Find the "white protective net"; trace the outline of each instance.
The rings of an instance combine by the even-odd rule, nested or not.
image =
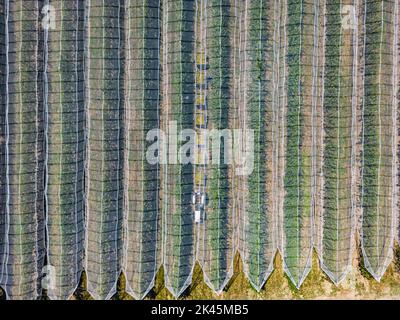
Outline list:
[[[6,254],[6,234],[5,230],[6,226],[6,219],[7,179],[6,142],[7,133],[6,122],[6,95],[2,94],[0,97],[0,106],[1,104],[0,113],[0,285],[2,285],[2,277],[4,273]],[[5,31],[6,29],[5,25],[6,17],[5,10],[7,6],[3,0],[0,4],[0,61],[1,59],[0,68],[3,70],[7,70],[8,66],[6,58],[6,35]],[[6,91],[7,85],[5,84],[6,72],[0,74],[0,80],[2,92]]]
[[[4,92],[5,156],[4,160],[6,164],[5,180],[4,215],[2,219],[3,233],[1,237],[2,248],[2,266],[1,283],[9,299],[36,299],[41,293],[40,281],[45,252],[44,233],[44,168],[43,135],[44,135],[42,90],[41,73],[42,56],[40,52],[40,43],[41,39],[39,14],[42,1],[3,1],[4,16],[5,54],[5,88]]]
[[[196,96],[195,109],[196,129],[199,135],[197,147],[199,164],[195,165],[195,177],[194,192],[205,198],[201,221],[197,223],[198,236],[197,241],[197,258],[203,270],[205,282],[215,292],[219,294],[225,287],[233,272],[233,259],[236,248],[234,240],[236,226],[233,207],[231,204],[233,196],[231,185],[233,171],[231,166],[225,162],[224,150],[230,147],[231,140],[225,136],[221,144],[222,136],[202,135],[202,128],[198,119],[205,119],[204,127],[209,131],[218,130],[222,134],[224,129],[230,128],[235,113],[233,99],[235,99],[234,84],[234,54],[233,45],[235,40],[233,36],[235,5],[235,1],[221,1],[205,0],[196,2]],[[210,161],[211,147],[216,139],[220,145],[219,160],[217,164],[217,158],[207,164],[202,163],[204,154]]]
[[[52,299],[67,299],[72,295],[80,280],[80,276],[83,268],[84,240],[84,155],[85,148],[84,131],[85,120],[84,109],[84,70],[83,66],[84,28],[84,2],[75,0],[62,1],[58,0],[45,1],[42,13],[56,16],[57,21],[49,21],[49,25],[44,30],[44,101],[46,121],[46,145],[47,155],[46,160],[47,180],[46,189],[47,217],[46,221],[47,233],[47,261],[49,276],[55,277],[47,287],[47,295]]]
[[[317,111],[318,128],[315,138],[318,143],[318,158],[316,162],[317,191],[315,195],[316,215],[316,234],[315,244],[321,263],[321,267],[336,285],[345,278],[351,266],[351,257],[354,247],[355,203],[354,195],[355,173],[355,131],[354,122],[356,118],[356,99],[355,95],[357,76],[356,72],[357,28],[347,29],[342,20],[342,7],[353,5],[353,1],[339,0],[337,1],[323,1],[314,7],[318,17],[317,27],[320,26],[320,45],[316,54],[323,56],[321,65],[323,78],[314,80],[315,85],[319,91]]]
[[[385,272],[393,256],[393,244],[397,226],[395,224],[397,212],[397,165],[397,112],[398,104],[397,100],[398,88],[398,1],[362,1],[361,14],[363,21],[363,47],[363,100],[361,114],[362,127],[361,140],[362,144],[361,197],[362,218],[361,233],[361,241],[364,264],[367,270],[379,281]]]
[[[124,13],[121,0],[87,0],[86,25],[87,36],[86,71],[87,155],[86,178],[86,254],[85,268],[87,275],[87,289],[95,299],[109,299],[116,291],[116,283],[121,270],[123,225],[123,186],[122,182],[123,166],[123,108],[124,102],[122,93],[123,75],[122,54],[123,42],[122,31],[124,27],[122,17]]]
[[[241,177],[241,183],[238,189],[238,195],[240,222],[239,240],[241,256],[243,260],[245,273],[254,288],[260,291],[266,280],[273,270],[273,262],[277,247],[276,242],[277,202],[274,190],[277,186],[277,178],[276,174],[278,155],[277,140],[278,120],[278,67],[277,55],[279,30],[277,25],[279,10],[279,2],[271,0],[250,1],[246,0],[241,4],[240,17],[240,60],[241,64],[239,120],[241,128],[254,130],[254,154],[253,169],[250,174]]]
[[[154,285],[154,279],[159,266],[160,229],[159,224],[159,163],[150,164],[146,158],[146,150],[154,141],[146,142],[146,135],[149,130],[159,128],[160,96],[160,57],[161,9],[159,0],[130,1],[130,0],[125,2],[126,8],[125,14],[126,38],[126,78],[125,143],[125,206],[125,221],[126,233],[124,248],[124,270],[127,280],[127,291],[137,299],[142,299]]]
[[[178,140],[178,133],[184,129],[193,128],[194,115],[193,110],[195,92],[194,79],[194,36],[195,1],[179,1],[165,0],[163,4],[163,95],[164,99],[163,106],[162,129],[168,133],[170,139],[178,141],[176,145],[178,151],[184,142]],[[180,296],[190,283],[193,271],[195,254],[195,239],[194,214],[192,206],[193,178],[193,164],[182,165],[176,160],[177,164],[173,164],[176,153],[171,147],[168,153],[168,162],[162,168],[162,198],[163,242],[162,246],[165,281],[165,285],[175,297]]]
[[[282,80],[281,87],[280,116],[280,149],[279,162],[281,163],[279,173],[281,186],[278,191],[280,199],[280,233],[277,240],[281,243],[281,252],[283,257],[284,269],[288,276],[296,287],[300,287],[311,268],[311,264],[313,241],[313,209],[312,205],[313,189],[313,171],[312,166],[313,160],[312,135],[314,123],[312,110],[313,58],[314,36],[314,1],[299,0],[281,1],[281,61],[280,73]]]
[[[260,290],[273,270],[275,254],[278,248],[283,258],[284,271],[298,289],[311,269],[313,247],[317,251],[322,269],[336,285],[350,272],[358,230],[364,267],[379,281],[393,259],[393,248],[398,226],[398,174],[399,2],[394,0],[83,0],[0,0],[0,7],[0,241],[0,284],[10,299],[37,299],[45,288],[50,299],[67,299],[73,294],[85,268],[89,293],[96,299],[109,299],[116,293],[118,279],[122,270],[126,277],[126,291],[138,300],[144,298],[153,287],[157,271],[163,264],[166,288],[176,297],[181,296],[191,283],[196,258],[201,266],[206,284],[217,294],[221,293],[232,277],[234,256],[239,250],[245,275],[256,290]],[[184,164],[180,148],[187,144],[190,133],[182,129],[194,129],[197,134],[217,128],[218,136],[197,136],[191,164]],[[253,143],[252,169],[242,176],[235,169],[246,164],[233,152],[227,164],[225,156],[231,143],[244,156],[249,138]],[[148,151],[157,142],[146,137],[150,129],[162,128],[156,163],[149,162]],[[223,143],[218,155],[209,156],[216,140]],[[225,129],[254,130],[250,138],[243,130],[237,137],[234,131]],[[203,164],[203,148],[207,151],[208,164]]]

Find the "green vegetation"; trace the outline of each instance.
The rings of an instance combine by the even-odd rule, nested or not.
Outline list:
[[[75,2],[67,2],[59,1],[51,3],[58,9],[60,20],[55,30],[49,29],[48,42],[45,48],[47,49],[45,89],[48,93],[45,106],[48,124],[47,137],[47,150],[48,154],[47,167],[47,207],[48,255],[47,263],[53,266],[57,275],[55,287],[46,294],[52,299],[66,299],[71,295],[77,286],[82,269],[84,232],[84,200],[83,195],[84,183],[84,113],[83,92],[84,88],[83,77],[83,5]]]
[[[191,202],[191,197],[193,190],[193,164],[182,165],[167,164],[163,169],[167,171],[165,179],[163,192],[166,199],[164,203],[164,234],[165,240],[164,257],[167,281],[166,285],[170,288],[174,295],[178,296],[189,284],[194,261],[194,231],[193,214]],[[166,47],[166,70],[168,82],[168,87],[165,98],[168,102],[166,121],[176,121],[178,133],[187,128],[194,128],[194,59],[194,1],[174,1],[170,0],[164,2],[165,21],[167,42]],[[185,142],[178,142],[178,150]]]
[[[364,0],[358,8],[358,29],[343,28],[343,8],[354,0],[219,0],[133,0],[41,1],[0,1],[0,81],[3,90],[0,96],[0,283],[0,299],[61,299],[69,297],[80,280],[74,297],[78,299],[183,298],[371,298],[400,297],[400,248],[395,249],[395,260],[392,264],[394,236],[397,231],[398,137],[397,127],[398,35],[398,0]],[[195,107],[204,96],[207,103],[203,125],[211,129],[254,129],[254,169],[248,176],[234,176],[239,165],[223,163],[226,144],[220,149],[220,163],[206,165],[206,202],[201,223],[195,224],[192,200],[195,168],[192,164],[151,165],[145,157],[151,142],[145,139],[149,130],[176,124],[178,133],[195,127]],[[196,53],[205,54],[208,65],[206,88],[196,97]],[[57,22],[47,31],[42,8],[46,3],[55,6]],[[352,241],[356,232],[354,224],[359,218],[361,222],[361,241],[355,260],[352,255]],[[56,272],[55,288],[49,288],[40,281],[52,271]],[[322,273],[313,250],[313,243],[318,251]],[[283,255],[282,260],[275,257],[276,245]],[[178,137],[177,149],[187,142]]]
[[[308,75],[312,74],[311,67],[313,39],[313,5],[301,0],[288,0],[287,5],[287,20],[286,24],[287,44],[286,62],[287,66],[287,81],[286,94],[287,100],[286,123],[286,148],[284,186],[285,192],[283,226],[285,239],[284,248],[284,258],[289,276],[298,288],[310,268],[310,258],[312,245],[311,240],[312,227],[311,220],[311,130],[312,123],[311,114],[311,102],[307,93],[311,86],[311,82]]]
[[[206,258],[201,263],[213,289],[218,292],[222,290],[231,275],[231,267],[233,256],[232,239],[233,235],[232,212],[228,205],[229,199],[230,178],[228,165],[224,163],[224,151],[226,147],[220,138],[220,164],[209,164],[207,171],[207,194],[209,201],[206,207],[204,233],[205,243],[204,254]],[[231,57],[231,44],[230,39],[232,35],[230,27],[231,21],[231,8],[229,0],[219,1],[208,1],[206,22],[207,34],[205,53],[209,59],[210,66],[206,76],[212,79],[209,83],[207,93],[208,130],[216,129],[221,130],[229,128],[229,120],[232,109],[230,98],[232,94],[231,81],[232,74]]]
[[[245,242],[243,246],[244,261],[250,281],[258,291],[262,286],[268,273],[271,272],[270,267],[275,251],[274,236],[275,236],[273,219],[272,192],[272,163],[274,157],[273,146],[274,115],[273,109],[277,106],[273,105],[272,96],[274,88],[272,69],[274,55],[272,51],[274,38],[273,21],[273,13],[270,9],[271,2],[266,0],[259,1],[248,1],[245,14],[248,21],[245,38],[245,61],[248,65],[245,70],[246,74],[245,102],[247,117],[246,122],[248,127],[254,130],[254,170],[246,179],[247,189],[245,202],[244,223]]]
[[[125,21],[126,33],[126,92],[127,99],[125,112],[126,116],[125,122],[126,132],[125,152],[127,164],[125,168],[125,185],[127,198],[126,202],[127,230],[125,258],[125,271],[130,293],[138,299],[142,298],[151,288],[157,268],[157,251],[159,234],[158,225],[159,205],[158,201],[159,177],[159,171],[158,164],[150,164],[146,159],[146,151],[151,142],[146,142],[146,134],[150,129],[158,128],[159,118],[160,86],[160,40],[161,11],[157,1],[148,1],[137,3],[129,0],[126,4]]]
[[[8,262],[2,278],[2,283],[10,299],[34,299],[40,295],[41,290],[38,286],[38,280],[41,274],[45,252],[44,237],[44,189],[43,114],[43,104],[40,98],[40,94],[43,89],[39,81],[39,70],[41,63],[42,52],[39,46],[38,37],[40,36],[38,27],[39,13],[36,2],[19,0],[6,3],[8,15],[8,35],[9,45],[7,54],[8,58],[8,84],[6,112],[8,111],[8,120],[6,124],[8,131],[8,151],[6,155],[8,166],[8,206],[6,210],[6,220],[9,227],[6,242],[7,258]]]
[[[352,152],[352,82],[353,78],[352,69],[352,33],[342,28],[341,15],[341,0],[327,1],[326,8],[325,51],[325,63],[323,109],[324,140],[323,145],[323,169],[324,187],[323,210],[323,231],[321,261],[323,269],[335,283],[340,282],[346,274],[350,263],[353,216],[351,198]]]
[[[123,74],[120,49],[123,39],[121,34],[123,9],[120,4],[110,0],[106,1],[90,0],[88,11],[88,25],[87,82],[87,119],[88,123],[87,174],[87,252],[85,269],[87,274],[89,291],[96,299],[103,299],[114,293],[121,266],[122,230],[122,204],[123,188],[122,184],[123,154],[123,128],[122,123],[123,111],[123,97],[121,93]]]
[[[393,88],[392,84],[393,62],[392,54],[387,52],[393,50],[393,34],[394,3],[387,1],[377,2],[368,0],[365,5],[365,23],[364,56],[365,60],[364,71],[364,93],[362,115],[362,168],[361,203],[363,211],[362,230],[362,244],[364,252],[365,265],[369,272],[378,280],[383,275],[391,258],[394,233],[393,217],[394,213],[393,193],[397,187],[393,182],[393,169],[394,163],[393,158],[396,148],[393,144],[393,136],[397,134],[393,125],[393,119],[396,115],[394,111],[395,107],[392,102]]]
[[[0,106],[1,104],[0,113],[0,196],[2,200],[0,203],[0,235],[6,235],[6,201],[7,183],[6,174],[7,170],[6,147],[6,137],[7,133],[6,122],[6,98],[3,93],[0,97]],[[1,70],[6,70],[6,38],[5,31],[6,31],[5,24],[5,3],[1,2],[0,5],[0,54],[1,61],[0,66]],[[6,253],[6,236],[0,236],[0,286],[2,282],[1,280],[4,272]],[[2,92],[5,92],[5,85],[6,76],[4,71],[0,75],[0,80]],[[1,290],[0,288],[0,299],[1,297]]]

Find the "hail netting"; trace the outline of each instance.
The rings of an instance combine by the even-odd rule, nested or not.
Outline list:
[[[87,275],[88,290],[96,299],[103,299],[111,297],[116,292],[116,284],[121,268],[122,244],[122,218],[123,188],[122,184],[123,154],[123,94],[122,90],[123,68],[121,61],[123,45],[123,12],[122,1],[100,0],[88,0],[87,5],[86,21],[87,33],[86,76],[87,150],[86,185],[86,257],[85,268]]]
[[[393,245],[398,224],[398,124],[399,2],[394,0],[197,0],[190,1],[178,0],[0,0],[0,7],[0,105],[0,284],[10,299],[36,299],[44,288],[51,299],[66,299],[73,293],[85,267],[89,292],[96,299],[110,298],[116,291],[117,280],[122,269],[126,276],[128,293],[142,299],[154,284],[155,273],[163,263],[166,287],[177,297],[190,285],[195,257],[203,268],[205,283],[220,294],[233,273],[232,258],[238,248],[244,264],[244,272],[254,288],[260,290],[273,269],[273,260],[277,247],[282,254],[285,272],[298,288],[311,270],[312,248],[316,248],[322,269],[337,285],[350,270],[356,234],[360,231],[362,258],[366,268],[377,280],[381,279],[393,257]],[[182,129],[218,129],[220,135],[208,141],[200,136],[195,142],[197,148],[208,151],[209,164],[197,164],[203,160],[197,149],[192,157],[196,164],[182,164],[179,150],[189,141]],[[236,163],[235,152],[230,166],[225,160],[225,152],[231,141],[244,157],[248,141],[254,142],[254,155],[248,173],[239,170],[246,162]],[[155,142],[145,139],[150,129],[161,128],[166,135],[158,137],[170,147],[166,155],[158,149],[160,164],[148,162],[148,152]],[[218,163],[210,154],[216,140],[220,146]],[[237,136],[225,129],[254,130]],[[56,19],[46,25],[47,14]],[[356,217],[360,222],[360,230],[356,229]]]
[[[295,1],[287,0],[282,3],[283,14],[281,42],[284,47],[282,52],[284,61],[284,81],[281,94],[284,98],[281,128],[284,138],[282,149],[284,153],[284,163],[283,170],[280,174],[283,178],[283,207],[281,219],[282,227],[281,241],[285,272],[286,272],[297,288],[301,285],[311,268],[313,220],[312,199],[313,186],[312,153],[312,136],[314,121],[312,111],[312,79],[314,36],[314,2],[306,0]]]
[[[5,86],[5,136],[6,141],[5,154],[6,169],[5,184],[5,211],[4,246],[2,264],[1,284],[5,289],[7,297],[14,299],[34,299],[41,293],[40,282],[45,248],[44,241],[44,163],[43,140],[44,136],[42,90],[41,74],[42,66],[41,38],[39,13],[42,1],[5,1],[3,5],[5,21],[5,55],[6,69],[4,82]]]
[[[47,202],[47,263],[50,267],[49,272],[54,272],[54,283],[48,288],[47,293],[51,299],[66,299],[73,293],[79,282],[83,266],[82,263],[84,251],[84,163],[84,96],[83,44],[84,38],[84,7],[82,2],[77,0],[61,1],[52,0],[48,3],[56,16],[55,28],[49,28],[45,30],[45,64],[44,68],[45,104],[47,127],[46,137],[47,141],[47,160],[46,164],[47,172],[46,198]]]
[[[353,184],[354,156],[353,139],[354,133],[353,122],[355,115],[355,101],[354,96],[356,75],[354,65],[355,40],[356,36],[354,28],[347,28],[347,24],[343,26],[341,12],[343,6],[351,5],[352,1],[341,0],[320,2],[316,10],[322,21],[317,25],[322,26],[321,43],[318,53],[323,55],[323,87],[321,91],[322,107],[318,106],[317,119],[321,127],[318,131],[316,139],[319,143],[318,148],[320,158],[316,160],[318,183],[318,191],[315,196],[317,225],[316,240],[316,248],[320,258],[322,268],[335,283],[341,282],[349,271],[353,246],[354,213]]]
[[[0,94],[0,106],[1,104],[0,113],[0,285],[1,285],[5,266],[6,252],[7,248],[5,231],[6,227],[6,217],[7,181],[6,175],[7,171],[6,148],[6,138],[7,134],[6,119],[6,102],[7,96],[4,94]],[[8,66],[6,55],[6,24],[6,16],[5,12],[7,5],[4,0],[0,4],[0,61],[0,66],[1,70],[7,70]],[[2,92],[6,92],[7,85],[5,84],[6,78],[6,72],[0,72],[0,80]]]
[[[273,192],[276,182],[275,170],[276,166],[276,146],[277,104],[276,71],[277,65],[275,60],[277,32],[275,22],[276,15],[279,10],[275,1],[243,1],[240,14],[241,18],[240,33],[241,80],[240,85],[241,100],[239,117],[241,129],[253,129],[254,153],[254,161],[253,170],[242,177],[238,193],[239,201],[240,227],[239,240],[245,273],[254,287],[260,290],[273,269],[273,261],[276,250],[276,221],[275,198]]]
[[[396,93],[397,81],[397,51],[398,5],[397,1],[362,1],[363,35],[363,76],[362,127],[361,139],[362,145],[361,200],[362,215],[361,238],[362,251],[365,265],[368,271],[378,280],[382,277],[392,259],[393,253],[393,245],[396,227],[395,222],[397,199],[397,129],[396,123],[397,113]]]
[[[177,151],[183,145],[178,136],[172,137],[184,129],[193,128],[194,78],[194,23],[195,1],[174,1],[168,0],[163,2],[163,39],[164,43],[163,54],[163,76],[164,82],[162,127],[166,132],[170,126],[169,137],[177,140]],[[184,165],[169,163],[163,166],[162,180],[163,230],[163,263],[165,271],[165,280],[166,286],[174,296],[179,296],[190,283],[194,264],[194,245],[195,235],[192,204],[191,205],[193,186],[193,165],[189,163]],[[167,154],[169,158],[174,158],[177,154],[173,150]],[[176,125],[176,130],[171,129]]]
[[[233,98],[235,98],[233,89],[234,77],[234,56],[233,45],[235,41],[234,34],[235,12],[236,8],[235,1],[221,1],[206,0],[197,2],[196,63],[196,82],[195,125],[200,134],[203,128],[209,131],[218,130],[221,134],[232,125],[234,110]],[[198,161],[204,153],[208,152],[206,156],[211,161],[206,165],[196,165],[195,180],[195,191],[205,198],[201,221],[198,225],[198,259],[203,270],[206,283],[218,294],[222,291],[233,273],[233,257],[236,250],[234,240],[236,226],[233,208],[230,204],[233,196],[231,185],[233,171],[224,156],[226,149],[230,147],[230,137],[220,135],[211,137],[200,136],[197,141],[198,153]],[[211,156],[211,148],[215,143],[219,144],[219,151],[214,160]],[[203,152],[202,148],[208,145],[210,149]]]
[[[136,298],[142,299],[153,286],[156,272],[159,266],[158,251],[160,242],[159,221],[159,164],[150,164],[146,158],[146,151],[149,144],[155,141],[147,142],[146,135],[149,130],[159,128],[160,76],[160,43],[161,9],[159,0],[127,1],[125,15],[126,37],[126,78],[125,143],[125,205],[126,227],[124,269],[127,277],[127,291]]]
[[[395,121],[396,130],[398,130],[398,119],[399,105],[398,107],[399,99],[399,87],[400,89],[399,78],[400,75],[399,70],[399,56],[400,52],[399,43],[399,33],[400,25],[399,27],[400,11],[400,5],[396,1],[393,12],[395,16],[393,23],[393,35],[394,39],[393,44],[393,69],[394,67],[393,76],[393,87],[394,85],[393,94],[393,104],[395,107],[395,116],[393,120]],[[395,218],[396,222],[395,231],[396,229],[395,239],[399,243],[400,222],[398,196],[398,189],[395,198]],[[394,136],[396,146],[399,145],[399,136]],[[398,173],[398,152],[395,159],[396,161],[396,169]],[[395,182],[397,186],[398,181],[398,177],[396,173],[395,178]]]

